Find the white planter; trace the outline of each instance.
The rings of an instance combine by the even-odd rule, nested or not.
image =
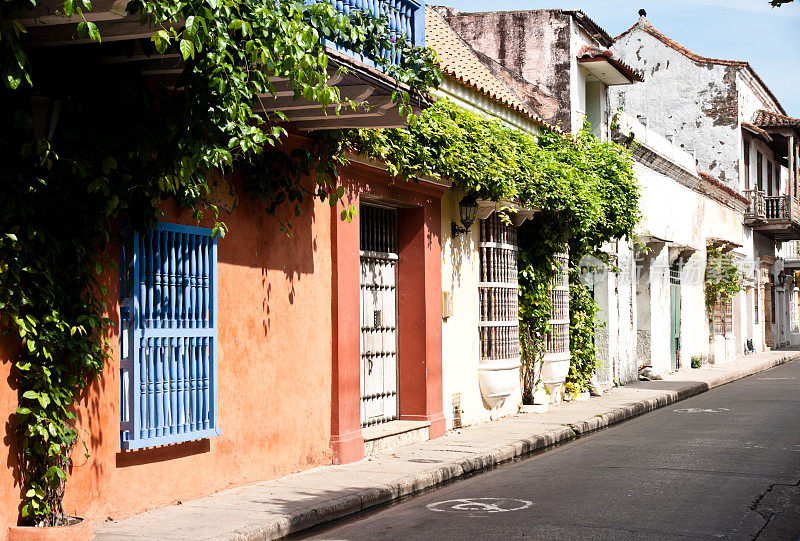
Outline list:
[[[490,360],[481,361],[478,366],[478,371],[479,385],[484,402],[491,408],[493,408],[501,403],[509,396],[519,390],[520,382],[519,368],[521,364],[519,358],[514,359]]]
[[[551,354],[547,354],[542,358],[541,381],[546,384],[556,384],[564,382],[569,372],[570,360],[570,353]]]

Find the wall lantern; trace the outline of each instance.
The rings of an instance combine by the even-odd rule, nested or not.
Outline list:
[[[778,275],[777,277],[779,285],[782,287],[784,286],[787,278],[787,276],[784,270],[781,270]]]
[[[471,226],[474,224],[478,208],[478,204],[476,198],[472,195],[467,194],[459,203],[459,207],[460,221],[463,227],[459,226],[456,222],[451,222],[452,236],[454,239],[460,234],[464,234],[469,232]]]
[[[62,99],[45,96],[33,96],[30,98],[31,108],[31,114],[33,122],[34,136],[37,138],[46,138],[51,141],[58,122],[62,104]]]

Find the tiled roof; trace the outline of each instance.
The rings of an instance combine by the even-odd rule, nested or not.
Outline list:
[[[604,46],[607,47],[612,45],[614,40],[607,32],[581,10],[563,10],[563,13],[572,15],[579,24],[595,39]]]
[[[764,130],[752,124],[746,122],[742,122],[742,128],[752,133],[766,142],[772,142],[772,137]]]
[[[747,203],[749,200],[744,196],[740,194],[735,190],[731,188],[727,185],[705,172],[698,171],[698,175],[702,178],[723,191],[743,202]]]
[[[800,127],[800,119],[790,117],[761,109],[754,114],[753,124],[760,127],[789,127],[791,128]]]
[[[425,22],[426,45],[432,48],[437,54],[441,71],[492,99],[524,115],[541,127],[553,130],[560,131],[529,110],[518,97],[499,80],[479,58],[473,49],[459,37],[442,16],[432,8],[426,5]]]
[[[642,82],[645,80],[629,66],[620,60],[614,57],[610,50],[602,49],[595,47],[584,45],[579,51],[578,55],[578,60],[592,59],[599,57],[605,57],[607,62],[609,63],[632,82],[635,81]]]
[[[699,63],[730,66],[748,69],[753,76],[761,85],[777,105],[784,114],[785,112],[778,99],[755,71],[749,63],[745,61],[720,59],[707,57],[695,53],[684,46],[661,33],[646,20],[642,17],[641,20],[615,38],[615,42],[638,27],[671,48],[679,52],[691,60]]]

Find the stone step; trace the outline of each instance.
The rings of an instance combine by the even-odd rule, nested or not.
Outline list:
[[[429,421],[410,421],[398,420],[367,427],[362,429],[362,433],[365,443],[365,458],[403,446],[429,440]]]

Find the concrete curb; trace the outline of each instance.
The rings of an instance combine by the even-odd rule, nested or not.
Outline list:
[[[674,391],[666,391],[658,396],[642,400],[582,421],[570,424],[503,445],[485,454],[439,466],[420,474],[408,476],[395,483],[363,490],[328,502],[315,508],[298,511],[278,518],[255,530],[237,532],[233,538],[242,541],[276,539],[336,521],[467,475],[489,469],[508,461],[610,426],[702,393],[711,389],[769,369],[800,357],[796,354],[760,362],[749,367],[718,376],[707,382],[691,384]]]

